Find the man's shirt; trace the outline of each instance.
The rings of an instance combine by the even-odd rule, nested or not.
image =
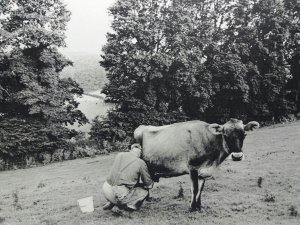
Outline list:
[[[116,157],[111,170],[107,179],[108,183],[113,186],[118,185],[124,185],[130,188],[134,187],[139,181],[140,177],[145,186],[149,186],[153,184],[153,182],[149,173],[146,163],[141,159],[135,156],[133,153],[129,152],[125,152],[123,153],[119,153]]]

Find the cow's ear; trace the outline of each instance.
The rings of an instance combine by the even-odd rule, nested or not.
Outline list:
[[[255,121],[252,121],[248,123],[249,124],[244,125],[244,130],[247,131],[251,131],[260,127],[259,123]]]
[[[219,135],[224,133],[224,129],[222,125],[217,124],[213,123],[215,124],[210,124],[208,127],[209,131],[215,135]]]

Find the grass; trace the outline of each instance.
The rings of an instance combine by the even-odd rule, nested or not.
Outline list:
[[[0,224],[14,225],[88,225],[105,224],[109,225],[120,224],[128,225],[149,224],[168,224],[177,225],[186,224],[197,225],[206,224],[210,225],[215,224],[246,224],[270,225],[277,224],[299,224],[299,215],[297,211],[300,206],[300,149],[300,122],[293,123],[263,128],[247,135],[244,145],[245,160],[241,162],[225,161],[221,167],[216,173],[213,179],[207,181],[204,188],[202,199],[203,208],[202,212],[189,213],[188,209],[190,194],[190,185],[189,176],[184,176],[173,178],[163,179],[151,190],[151,202],[146,202],[140,211],[131,213],[127,215],[120,215],[113,212],[102,211],[102,206],[105,202],[101,189],[114,158],[114,154],[84,159],[56,163],[42,167],[0,172]],[[95,209],[93,213],[85,214],[81,213],[76,200],[93,195]],[[264,201],[271,192],[275,201]],[[259,188],[258,180],[262,181]]]

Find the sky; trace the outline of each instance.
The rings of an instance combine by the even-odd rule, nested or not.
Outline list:
[[[77,52],[90,53],[99,55],[102,47],[106,42],[106,33],[110,30],[111,18],[108,13],[108,9],[116,0],[64,0],[67,6],[68,10],[70,10],[72,14],[68,26],[66,33],[67,39],[66,37],[67,48],[61,50],[64,52]]]

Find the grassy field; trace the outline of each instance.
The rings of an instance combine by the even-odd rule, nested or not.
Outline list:
[[[130,214],[120,215],[113,212],[102,211],[102,206],[105,201],[101,191],[101,187],[112,163],[114,155],[108,155],[53,164],[42,167],[12,171],[0,172],[0,224],[9,225],[23,224],[28,225],[65,225],[128,224],[132,225],[145,224],[223,224],[246,224],[271,225],[282,224],[287,225],[300,224],[300,121],[288,124],[262,128],[248,135],[244,146],[245,160],[241,162],[225,161],[212,180],[208,180],[204,189],[202,201],[204,207],[202,212],[189,213],[188,208],[190,193],[190,184],[188,175],[175,178],[163,179],[155,186],[151,193],[152,201],[146,202],[141,210]],[[93,195],[95,208],[94,213],[82,214],[77,204],[77,199]],[[176,198],[181,184],[184,190],[184,198]]]

